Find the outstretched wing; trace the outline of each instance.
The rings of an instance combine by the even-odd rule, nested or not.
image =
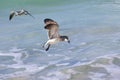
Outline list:
[[[58,25],[54,20],[50,19],[48,19],[48,18],[44,20],[45,26],[44,28],[48,30],[48,38],[50,39],[59,37],[58,29]]]
[[[24,10],[25,15],[28,15],[32,17],[32,18],[36,18],[28,12],[29,11]]]
[[[48,38],[51,39],[59,37],[58,29],[58,25],[56,24],[49,24],[45,26],[45,29],[49,30],[48,31]]]
[[[15,14],[14,10],[13,12],[12,10],[9,17],[9,20],[11,20]]]

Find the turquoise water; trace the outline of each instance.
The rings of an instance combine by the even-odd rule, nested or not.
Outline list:
[[[61,0],[50,0],[44,1],[46,0],[13,0],[9,1],[5,0],[1,0],[0,3],[0,80],[102,80],[119,80],[120,70],[120,36],[120,7],[120,1],[118,0]],[[47,40],[47,34],[45,29],[44,31],[44,25],[43,20],[46,18],[50,18],[56,21],[60,26],[60,34],[69,36],[70,40],[71,40],[71,44],[64,42],[59,43],[55,45],[51,46],[50,50],[47,53],[42,47],[43,43]],[[18,16],[14,17],[10,22],[9,19],[9,15],[11,10],[19,10],[24,9],[29,11],[35,18],[35,20],[29,16]]]

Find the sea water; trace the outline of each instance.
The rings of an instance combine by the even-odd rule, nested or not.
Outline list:
[[[22,0],[10,0],[12,1],[5,0],[1,0],[0,3],[0,80],[119,80],[120,78],[120,21],[120,0]],[[71,43],[69,44],[65,42],[61,42],[50,47],[49,51],[46,52],[42,46],[47,40],[47,34],[44,28],[44,24],[43,20],[46,18],[50,18],[56,21],[59,25],[59,32],[61,35],[65,35],[69,36]],[[10,22],[9,17],[10,11],[15,10],[20,10],[24,9],[30,12],[35,18],[35,19],[29,16],[14,16]]]

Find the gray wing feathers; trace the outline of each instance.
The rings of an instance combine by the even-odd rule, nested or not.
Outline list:
[[[49,39],[55,38],[59,37],[58,28],[58,26],[56,25],[51,26],[51,29],[48,30],[48,35]]]

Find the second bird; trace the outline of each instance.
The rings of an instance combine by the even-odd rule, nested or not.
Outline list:
[[[28,15],[34,18],[29,12],[23,9],[19,11],[11,11],[10,13],[9,20],[10,20],[15,16]]]

